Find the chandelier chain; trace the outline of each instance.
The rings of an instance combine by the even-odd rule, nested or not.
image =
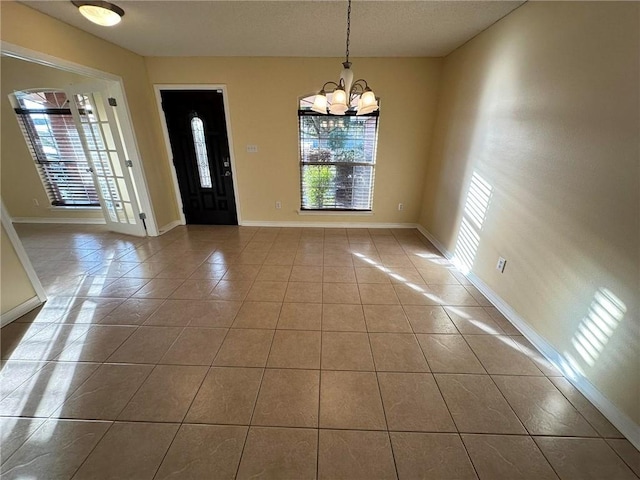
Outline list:
[[[349,60],[349,56],[350,36],[350,27],[351,5],[351,0],[348,0],[347,22],[347,26],[346,47],[346,61],[348,64]]]

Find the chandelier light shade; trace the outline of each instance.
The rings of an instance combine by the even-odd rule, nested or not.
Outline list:
[[[92,22],[101,26],[114,26],[120,22],[125,13],[123,9],[116,5],[106,1],[94,0],[87,0],[85,1],[72,1],[71,3],[78,8],[80,13],[86,18]]]
[[[357,99],[357,105],[355,108],[356,115],[365,115],[377,111],[379,108],[378,102],[373,92],[364,79],[360,79],[353,81],[354,76],[349,59],[350,33],[351,0],[348,0],[347,19],[346,46],[345,60],[343,67],[338,83],[330,81],[325,83],[321,90],[316,94],[311,110],[321,114],[344,115],[351,110],[353,111],[352,103]],[[332,93],[331,104],[327,98],[327,90]]]

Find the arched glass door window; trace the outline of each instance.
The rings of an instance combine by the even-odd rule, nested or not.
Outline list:
[[[193,136],[194,146],[196,154],[197,163],[200,182],[202,188],[212,188],[212,182],[204,133],[204,128],[202,120],[196,116],[191,119],[191,127]]]

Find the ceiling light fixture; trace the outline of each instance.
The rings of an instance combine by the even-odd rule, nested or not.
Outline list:
[[[71,3],[78,8],[81,14],[90,21],[101,26],[114,26],[120,22],[125,13],[123,9],[116,5],[106,1],[94,0],[86,0],[82,1],[72,1]]]
[[[364,79],[359,79],[353,82],[353,73],[349,59],[350,33],[351,0],[348,0],[345,62],[343,62],[343,69],[338,83],[330,81],[325,83],[321,90],[315,97],[311,110],[321,114],[345,115],[349,110],[353,111],[352,102],[358,98],[357,106],[355,106],[356,115],[363,115],[371,113],[379,109],[378,102],[373,92]],[[328,106],[327,90],[332,94],[331,104]],[[333,90],[328,90],[327,87],[333,87]]]

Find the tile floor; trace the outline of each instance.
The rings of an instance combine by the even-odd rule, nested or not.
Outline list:
[[[3,478],[144,479],[148,478],[405,479],[631,479],[640,473],[640,456],[630,443],[528,343],[504,317],[414,230],[240,228],[236,227],[179,227],[159,238],[135,239],[108,233],[100,227],[18,225],[18,231],[50,298],[46,305],[2,329],[0,408]]]

